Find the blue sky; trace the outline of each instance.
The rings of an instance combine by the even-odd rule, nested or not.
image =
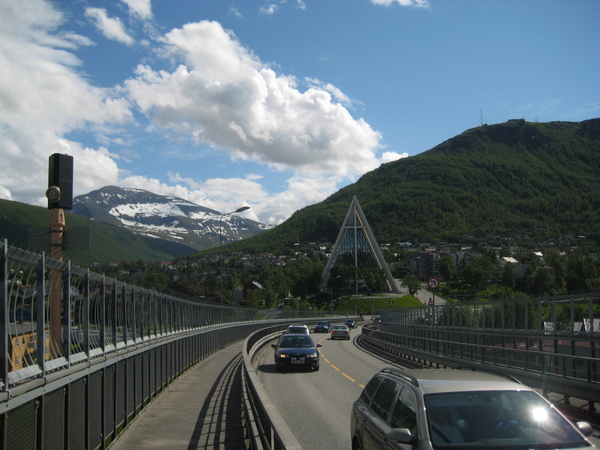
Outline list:
[[[44,206],[49,155],[62,152],[74,156],[76,196],[107,185],[146,189],[159,194],[174,195],[226,213],[246,204],[252,207],[241,216],[276,225],[302,207],[319,202],[381,164],[423,152],[472,127],[520,118],[530,121],[578,121],[600,117],[600,1],[594,0],[61,0],[1,0],[0,13],[0,198]]]

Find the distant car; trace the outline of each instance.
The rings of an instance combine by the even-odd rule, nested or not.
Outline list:
[[[318,321],[316,325],[314,331],[316,333],[328,333],[330,330],[331,325],[329,321]]]
[[[318,349],[322,344],[315,344],[309,335],[303,334],[286,334],[281,336],[276,344],[271,344],[274,349],[274,359],[277,371],[286,368],[303,368],[315,371],[319,371],[319,354]]]
[[[345,339],[349,340],[350,338],[350,332],[349,328],[345,325],[333,325],[331,329],[331,333],[330,338],[333,339]]]
[[[282,333],[285,334],[310,334],[310,331],[307,325],[291,325]]]
[[[352,319],[348,319],[345,321],[345,325],[350,329],[352,329],[356,328],[356,321]]]
[[[426,450],[452,448],[484,450],[490,448],[508,450],[539,449],[596,449],[585,437],[594,431],[588,422],[578,422],[574,425],[550,403],[536,392],[511,377],[484,372],[455,369],[426,369],[404,370],[393,368],[384,368],[368,382],[359,398],[353,404],[351,416],[351,429],[352,449],[405,449]]]
[[[381,321],[380,317],[373,317],[373,323],[381,323]]]

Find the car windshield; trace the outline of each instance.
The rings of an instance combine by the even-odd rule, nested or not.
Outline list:
[[[535,392],[529,391],[482,391],[439,394],[430,394],[425,396],[430,436],[435,448],[458,447],[468,449],[491,448],[514,449],[540,449],[573,448],[587,446],[586,442],[563,417],[558,414],[551,405]]]
[[[337,330],[341,331],[346,330],[346,326],[333,326],[333,329],[336,330]]]
[[[285,336],[280,339],[279,346],[281,348],[299,348],[297,347],[307,348],[314,347],[313,341],[307,336]]]

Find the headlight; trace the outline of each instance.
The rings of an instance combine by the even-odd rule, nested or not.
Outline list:
[[[317,353],[313,353],[311,354],[307,354],[306,357],[309,358],[317,358],[318,354],[317,356]]]
[[[290,355],[278,353],[277,356],[280,358],[288,358],[289,356]]]

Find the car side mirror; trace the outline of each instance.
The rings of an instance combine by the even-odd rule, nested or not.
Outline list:
[[[318,348],[322,347],[322,345],[320,344],[316,344],[317,349]]]
[[[271,344],[272,349],[273,348],[277,348],[276,344]]]
[[[393,441],[402,443],[407,444],[413,444],[417,441],[416,436],[413,436],[409,429],[405,428],[393,428],[388,432],[386,437],[389,441]]]
[[[589,436],[593,433],[593,429],[591,425],[587,422],[581,421],[580,422],[576,422],[576,426],[581,433],[585,436]]]

